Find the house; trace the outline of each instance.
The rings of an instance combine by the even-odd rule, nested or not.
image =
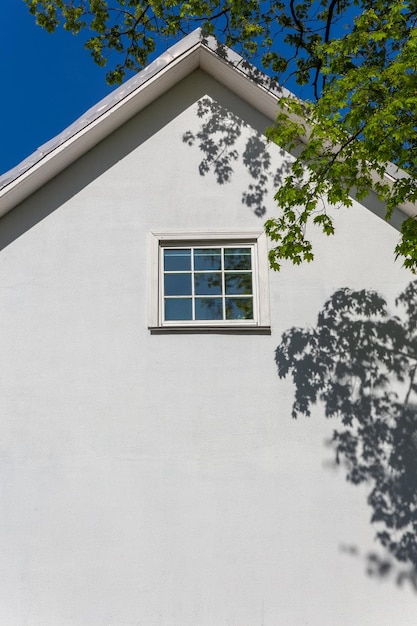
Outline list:
[[[0,623],[9,626],[386,626],[415,624],[415,597],[411,585],[401,587],[366,575],[364,555],[377,550],[364,489],[347,484],[342,470],[331,468],[332,452],[325,444],[333,429],[318,409],[310,419],[291,420],[292,383],[277,377],[273,354],[283,332],[294,326],[312,325],[327,298],[339,287],[379,290],[392,302],[411,277],[391,256],[399,232],[381,219],[375,198],[335,212],[337,237],[317,237],[315,263],[295,268],[286,265],[278,274],[268,270],[263,222],[276,211],[272,192],[285,173],[290,156],[264,140],[263,132],[276,114],[276,93],[253,80],[246,65],[231,52],[232,65],[198,31],[186,37],[19,166],[0,179],[1,405]]]

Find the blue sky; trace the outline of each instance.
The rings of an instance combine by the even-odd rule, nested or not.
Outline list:
[[[105,77],[106,69],[97,67],[83,47],[81,39],[61,30],[52,35],[37,26],[22,0],[5,0],[0,25],[0,63],[1,79],[0,115],[1,125],[0,161],[0,174],[15,166],[38,147],[57,134],[114,88],[106,84]]]
[[[84,49],[81,36],[75,36],[59,28],[54,34],[49,34],[37,25],[22,0],[5,0],[0,25],[0,64],[1,78],[0,117],[1,131],[0,154],[0,175],[16,165],[44,143],[59,133],[89,108],[115,88],[108,85],[105,80],[106,68],[99,68]]]

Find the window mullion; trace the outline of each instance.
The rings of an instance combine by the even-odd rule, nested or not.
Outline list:
[[[259,291],[258,277],[257,260],[255,256],[255,248],[252,244],[251,249],[251,267],[252,289],[252,295],[253,311],[254,317],[257,321],[259,318],[259,306],[258,295]]]
[[[195,247],[191,248],[191,286],[192,308],[192,320],[195,321],[195,289],[194,268],[194,248]]]
[[[222,288],[222,312],[223,316],[222,319],[226,321],[226,316],[225,295],[225,279],[224,258],[224,253],[225,249],[223,246],[221,249],[221,266]]]
[[[161,321],[165,321],[165,290],[164,285],[165,281],[164,258],[164,248],[160,246],[159,251],[159,260],[161,272],[160,277],[158,281],[159,301],[160,305],[159,316]]]

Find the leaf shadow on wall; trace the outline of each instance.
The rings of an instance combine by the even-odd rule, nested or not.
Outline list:
[[[365,558],[368,575],[380,578],[392,578],[400,585],[408,581],[412,589],[417,593],[417,281],[409,284],[396,300],[394,314],[390,313],[385,298],[373,291],[352,291],[346,288],[337,290],[325,304],[314,328],[292,328],[284,333],[275,354],[279,378],[291,376],[295,387],[292,417],[311,415],[311,406],[319,402],[324,408],[325,416],[338,422],[331,441],[336,463],[344,468],[348,481],[354,485],[365,484],[369,490],[367,500],[372,512],[371,521],[376,531],[376,538],[387,556],[381,557],[374,551],[362,556],[356,547],[341,547],[344,552]]]
[[[222,105],[206,96],[197,102],[197,114],[201,122],[200,129],[195,132],[190,130],[183,133],[183,141],[191,147],[196,145],[204,155],[198,167],[200,175],[205,176],[210,173],[214,175],[218,184],[223,185],[231,181],[234,173],[234,168],[240,160],[245,167],[251,181],[242,193],[242,203],[248,207],[259,217],[263,217],[267,211],[267,199],[272,189],[276,188],[283,182],[284,178],[290,171],[291,163],[287,153],[283,149],[279,150],[283,165],[274,168],[267,140],[261,132],[251,129],[249,137],[245,138],[243,132],[249,125],[239,116]]]

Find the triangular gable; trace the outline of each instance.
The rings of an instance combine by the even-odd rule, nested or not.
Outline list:
[[[278,97],[290,93],[281,88],[273,88],[269,79],[231,50],[219,44],[213,37],[204,38],[198,29],[170,48],[140,72],[96,104],[61,133],[43,145],[21,163],[0,177],[0,217],[6,213],[131,118],[192,72],[199,68],[214,77],[272,120],[276,117]],[[257,77],[269,88],[264,87],[253,79]]]
[[[201,29],[196,29],[161,55],[145,68],[92,107],[62,132],[39,148],[26,159],[0,177],[0,218],[42,186],[176,84],[198,68],[210,75],[272,121],[276,119],[278,98],[293,95],[289,91],[278,85],[232,50],[221,44],[213,37],[202,36]],[[388,182],[407,175],[388,163],[386,178]],[[408,216],[415,215],[415,208],[410,203],[400,208]]]

